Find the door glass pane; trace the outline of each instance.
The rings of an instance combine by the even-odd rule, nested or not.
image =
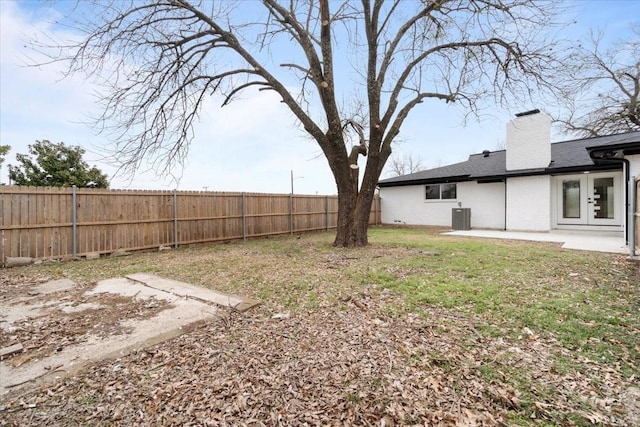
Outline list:
[[[580,180],[576,179],[577,180],[563,180],[563,185],[562,189],[563,193],[563,218],[580,218]]]
[[[605,219],[614,219],[614,178],[609,177],[607,178],[595,178],[593,181],[593,200],[594,218]]]

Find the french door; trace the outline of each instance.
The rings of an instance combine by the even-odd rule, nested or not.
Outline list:
[[[558,193],[558,224],[569,225],[620,225],[622,216],[622,206],[620,198],[622,194],[620,190],[621,180],[619,173],[591,173],[582,175],[557,176]]]

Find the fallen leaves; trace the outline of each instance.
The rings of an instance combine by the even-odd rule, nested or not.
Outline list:
[[[449,308],[426,303],[406,311],[404,297],[376,283],[374,275],[358,276],[358,284],[346,279],[355,271],[367,271],[375,260],[402,260],[417,255],[414,248],[377,248],[349,252],[313,247],[314,265],[295,249],[274,247],[273,252],[228,245],[219,253],[189,251],[188,273],[224,290],[260,298],[265,304],[246,314],[230,310],[216,323],[196,325],[186,334],[155,346],[91,365],[83,372],[20,395],[0,396],[0,425],[154,425],[381,426],[425,425],[432,426],[583,425],[594,423],[605,426],[639,425],[637,378],[626,376],[620,367],[579,356],[537,325],[510,327],[472,310]],[[383,270],[396,281],[432,271],[422,266],[392,265]],[[621,349],[622,357],[633,358],[633,349],[614,339],[608,341]],[[181,263],[178,251],[170,259],[162,255],[163,268]],[[573,280],[581,287],[592,286],[581,279],[582,273]],[[63,325],[51,323],[53,330]]]
[[[0,329],[0,347],[8,347],[20,343],[23,347],[23,351],[5,355],[1,359],[8,359],[13,367],[19,367],[34,359],[48,356],[59,351],[68,346],[87,341],[93,337],[101,337],[125,333],[132,328],[124,325],[128,319],[146,319],[171,306],[167,301],[153,298],[144,299],[107,293],[93,294],[86,292],[93,288],[94,284],[79,284],[72,289],[43,294],[30,290],[38,282],[20,279],[24,287],[17,287],[12,283],[2,282],[2,307],[17,307],[30,314],[17,320],[9,322],[5,321]]]
[[[279,316],[264,309],[197,328],[189,334],[144,350],[90,367],[87,372],[42,388],[20,401],[10,401],[4,411],[7,420],[23,425],[53,425],[62,422],[138,425],[373,425],[493,426],[507,425],[510,412],[523,412],[528,406],[540,417],[554,418],[558,404],[540,401],[530,406],[523,405],[520,392],[508,382],[484,381],[477,367],[490,362],[499,350],[504,350],[504,367],[509,368],[507,342],[490,339],[484,346],[468,345],[476,339],[464,323],[448,323],[447,332],[420,333],[414,326],[424,320],[413,315],[406,319],[383,315],[379,310],[362,311],[343,302],[332,310],[311,312],[304,316]],[[544,356],[525,348],[520,351],[532,359],[518,358],[515,363],[550,363]],[[586,419],[609,425],[619,425],[595,411],[580,413]],[[432,318],[449,317],[433,308]]]

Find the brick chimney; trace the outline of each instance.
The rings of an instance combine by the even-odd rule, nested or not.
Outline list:
[[[506,130],[506,168],[508,171],[538,168],[545,168],[549,166],[551,159],[551,117],[537,110],[530,111],[516,114],[516,118],[507,123]]]

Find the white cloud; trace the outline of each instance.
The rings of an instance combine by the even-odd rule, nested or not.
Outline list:
[[[207,102],[200,121],[195,128],[196,135],[187,158],[184,169],[176,168],[172,174],[179,177],[178,189],[198,190],[206,186],[210,190],[271,192],[288,192],[290,188],[290,170],[304,170],[305,179],[296,179],[296,192],[332,194],[336,191],[330,171],[323,157],[315,159],[319,152],[317,146],[302,134],[296,126],[292,116],[273,93],[248,95],[223,108],[212,99]],[[13,154],[27,152],[27,145],[41,139],[82,146],[88,151],[86,159],[112,176],[117,169],[99,160],[103,157],[102,150],[110,145],[104,136],[95,134],[87,124],[89,117],[98,113],[93,95],[94,87],[79,76],[60,79],[62,68],[56,64],[44,67],[24,67],[36,53],[26,48],[26,33],[52,29],[37,11],[25,12],[18,3],[3,0],[1,7],[1,51],[0,143],[13,146],[7,163],[13,162]],[[111,179],[112,188],[175,188],[177,183],[170,176],[159,177],[152,171],[139,171],[131,182],[124,176]],[[74,36],[67,33],[59,37]]]
[[[290,171],[294,170],[296,192],[312,194],[332,194],[336,192],[334,181],[326,161],[317,145],[297,128],[291,114],[273,93],[248,94],[222,109],[217,99],[208,100],[195,130],[196,135],[183,171],[175,170],[173,174],[180,176],[179,189],[199,190],[206,186],[210,190],[272,192],[290,192]],[[60,66],[28,67],[21,66],[33,52],[27,49],[23,36],[45,29],[52,30],[64,38],[75,36],[66,28],[62,34],[48,24],[45,18],[51,16],[51,10],[42,11],[40,2],[18,2],[2,0],[0,4],[0,143],[12,145],[9,162],[15,153],[26,153],[28,145],[40,138],[82,146],[88,151],[87,160],[112,176],[116,169],[101,162],[98,148],[109,145],[104,136],[96,135],[85,123],[89,114],[97,112],[92,92],[95,88],[78,76],[60,80]],[[472,121],[464,128],[460,126],[460,112],[436,101],[422,103],[411,115],[400,135],[402,153],[414,153],[429,166],[463,160],[471,153],[494,148],[504,140],[504,123],[510,115],[498,112],[479,123]],[[121,177],[112,178],[112,188],[166,189],[177,186],[171,177],[158,177],[153,173],[140,171],[131,182]],[[0,172],[0,181],[6,181],[6,168]],[[523,106],[527,109],[537,106]]]

